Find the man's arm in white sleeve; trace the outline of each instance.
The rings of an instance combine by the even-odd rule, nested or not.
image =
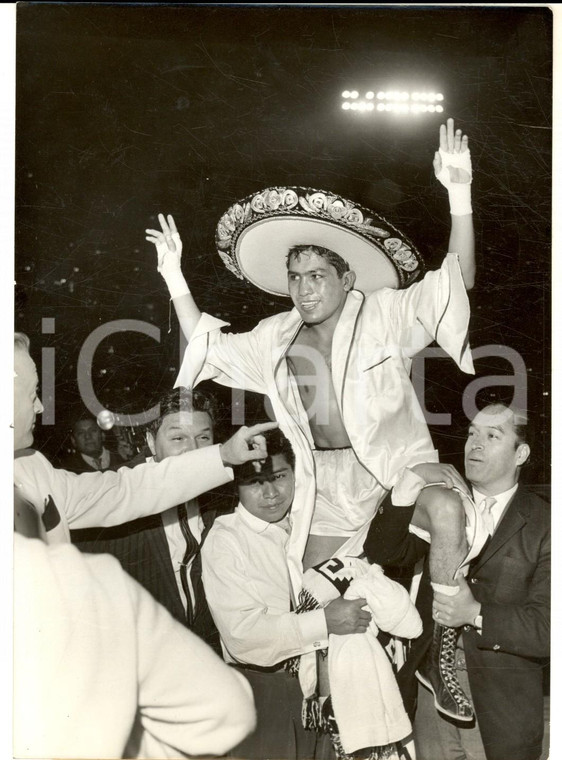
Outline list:
[[[207,601],[222,640],[231,657],[241,663],[267,667],[272,666],[288,658],[327,647],[328,637],[325,613],[321,609],[303,613],[271,611],[270,600],[262,598],[259,590],[263,585],[256,584],[248,571],[250,559],[242,556],[242,551],[228,531],[215,525],[202,546],[203,579]],[[283,572],[284,557],[281,561],[280,572]]]
[[[156,514],[232,480],[232,471],[224,466],[221,458],[220,447],[216,445],[168,458],[159,463],[146,463],[133,468],[120,468],[117,472],[109,471],[77,474],[54,468],[39,452],[30,452],[30,455],[17,458],[14,465],[14,483],[23,498],[32,504],[39,514],[43,514],[47,499],[51,497],[58,511],[63,513],[71,529],[114,526],[151,514]]]
[[[28,500],[42,515],[46,499],[51,496],[58,510],[63,511],[70,528],[109,527],[152,514],[157,514],[232,480],[231,466],[264,457],[260,433],[278,426],[273,422],[248,427],[243,426],[224,444],[203,448],[167,458],[158,463],[151,462],[132,468],[123,467],[116,472],[110,471],[76,474],[55,468],[38,452],[16,458],[14,469],[14,482],[24,499]]]

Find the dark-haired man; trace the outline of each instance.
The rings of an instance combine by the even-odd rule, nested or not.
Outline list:
[[[301,716],[302,694],[298,680],[287,673],[283,666],[287,659],[328,647],[328,634],[362,633],[366,630],[371,616],[360,608],[366,604],[364,599],[352,600],[336,599],[323,608],[297,614],[293,610],[285,549],[290,531],[289,514],[295,491],[294,454],[289,442],[279,430],[266,433],[267,458],[257,472],[254,466],[235,468],[234,476],[240,502],[233,513],[217,518],[202,548],[203,578],[210,609],[219,630],[225,659],[241,668],[253,687],[258,715],[256,732],[232,752],[232,757],[284,759],[313,758],[316,734],[303,728]]]
[[[416,725],[419,760],[465,757],[477,760],[535,760],[540,757],[543,732],[543,670],[550,651],[550,510],[545,502],[519,484],[520,471],[530,455],[526,415],[496,402],[485,407],[471,421],[465,448],[465,473],[472,486],[474,501],[488,527],[490,538],[470,566],[467,579],[459,578],[459,592],[451,597],[436,592],[433,603],[433,620],[450,628],[463,627],[453,662],[457,677],[474,702],[477,723],[461,724],[442,718],[433,707],[433,696],[423,687],[419,686]],[[389,502],[373,521],[365,547],[368,556],[374,562],[396,566],[410,565],[428,553],[428,545],[408,528],[415,506],[394,506]],[[424,654],[429,643],[426,636],[415,645],[398,679],[408,702],[416,667],[424,683]],[[431,622],[432,593],[422,592],[421,585],[418,603],[423,620]]]
[[[41,453],[28,448],[32,443],[36,416],[43,408],[37,394],[38,378],[35,364],[29,353],[29,340],[17,333],[15,339],[14,424],[14,484],[18,509],[16,519],[35,515],[35,529],[48,544],[67,543],[70,539],[70,529],[117,525],[136,517],[159,513],[186,500],[231,481],[231,466],[263,457],[264,452],[261,435],[264,431],[276,427],[276,423],[241,428],[226,443],[194,451],[187,451],[176,457],[169,457],[158,463],[143,464],[133,469],[124,467],[115,472],[111,471],[76,474],[54,468]]]
[[[247,250],[257,285],[273,271],[280,292],[289,295],[295,308],[261,321],[251,333],[222,333],[223,322],[200,312],[180,269],[182,243],[172,218],[159,215],[162,230],[146,230],[148,240],[157,246],[158,267],[168,286],[183,332],[189,343],[176,384],[191,387],[205,379],[267,395],[276,418],[295,448],[298,473],[294,515],[297,527],[290,553],[291,574],[298,588],[302,573],[301,560],[307,568],[334,555],[344,544],[347,553],[361,547],[378,505],[408,464],[438,459],[408,374],[412,357],[433,340],[438,340],[465,371],[473,371],[466,338],[469,310],[465,289],[473,286],[475,270],[473,226],[470,199],[471,169],[467,138],[450,118],[439,130],[439,150],[434,159],[435,173],[449,191],[452,215],[449,252],[440,271],[428,272],[422,281],[398,290],[400,276],[404,282],[403,260],[415,270],[421,266],[410,243],[397,237],[400,233],[383,220],[375,219],[385,228],[373,226],[358,209],[340,205],[335,226],[314,210],[330,200],[325,196],[296,199],[295,218],[280,207],[280,197],[266,214],[263,197],[254,198],[240,218],[240,242],[251,238],[244,225],[252,206],[262,211],[256,214],[255,228],[264,234],[271,228],[268,250]],[[395,280],[387,276],[389,267],[400,271]],[[395,287],[382,287],[392,281]]]
[[[471,169],[467,138],[450,118],[439,131],[439,150],[434,159],[435,174],[449,192],[451,223],[448,253],[440,269],[413,283],[412,272],[421,267],[412,243],[377,214],[324,192],[296,193],[294,188],[276,188],[234,205],[218,224],[230,225],[230,255],[219,249],[229,268],[267,291],[290,296],[295,308],[263,320],[249,333],[222,333],[225,323],[199,311],[181,271],[181,241],[172,217],[158,216],[162,230],[146,230],[148,240],[156,244],[159,270],[166,281],[182,330],[189,342],[176,383],[190,387],[205,379],[267,395],[281,428],[291,440],[297,456],[296,496],[293,509],[294,527],[288,549],[289,569],[296,594],[300,591],[304,570],[333,556],[360,555],[371,521],[387,492],[401,482],[409,465],[438,460],[410,375],[412,358],[435,339],[465,372],[473,372],[467,336],[469,312],[466,290],[473,286],[475,272],[474,241],[470,193]],[[452,544],[450,528],[428,501],[418,513],[423,519],[419,527],[432,532],[432,578],[441,587],[457,588],[453,573],[468,551],[465,540]],[[472,709],[458,688],[444,709],[470,720]],[[465,517],[459,500],[450,505],[454,526]],[[441,635],[436,645],[443,651],[450,641]]]
[[[195,498],[159,514],[128,522],[113,528],[73,531],[72,539],[83,552],[107,552],[116,556],[125,570],[143,585],[178,620],[186,625],[220,653],[218,634],[209,613],[201,581],[200,546],[204,536],[212,524],[218,509],[217,498],[202,497],[207,508],[201,510],[201,499]],[[160,415],[148,428],[146,436],[152,456],[143,461],[157,462],[189,452],[213,446],[217,406],[214,397],[198,390],[190,391],[180,388],[165,394],[160,400]]]
[[[89,415],[80,417],[74,421],[71,431],[71,442],[75,451],[61,459],[60,465],[62,469],[77,473],[97,471],[103,471],[109,469],[115,470],[124,465],[125,461],[119,453],[105,447],[103,433],[94,417]]]

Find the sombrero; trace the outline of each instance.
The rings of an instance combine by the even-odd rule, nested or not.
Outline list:
[[[218,252],[225,266],[239,278],[244,279],[269,293],[288,297],[286,259],[289,249],[295,245],[316,245],[328,248],[343,257],[357,276],[355,287],[367,294],[383,287],[406,288],[424,272],[423,260],[413,243],[402,233],[382,217],[358,204],[326,191],[300,187],[272,187],[253,194],[232,205],[218,222],[215,239]]]

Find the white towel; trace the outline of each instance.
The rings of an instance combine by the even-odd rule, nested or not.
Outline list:
[[[330,636],[328,658],[330,688],[333,708],[343,748],[349,754],[364,747],[381,746],[404,739],[411,733],[412,727],[405,710],[392,668],[387,656],[377,638],[378,628],[402,638],[415,638],[421,634],[422,626],[421,620],[405,588],[384,576],[381,566],[371,565],[366,573],[352,582],[344,597],[348,599],[365,598],[373,617],[368,630],[364,635]]]
[[[324,563],[321,572],[309,569],[304,577],[306,591],[323,606],[338,596],[337,584],[343,578],[354,578],[343,596],[348,599],[365,598],[373,618],[366,634],[334,635],[329,636],[328,665],[332,704],[344,751],[349,754],[364,747],[383,746],[407,737],[412,729],[388,658],[377,638],[379,628],[399,637],[414,638],[420,635],[422,627],[421,620],[405,588],[385,577],[381,567],[355,558],[342,558],[343,565]],[[299,676],[305,697],[313,693],[315,684],[315,659],[302,656]]]

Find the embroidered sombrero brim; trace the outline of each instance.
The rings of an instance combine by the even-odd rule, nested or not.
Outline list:
[[[364,207],[328,192],[298,187],[276,187],[260,191],[232,205],[217,224],[216,239],[217,250],[226,267],[241,279],[245,279],[266,292],[282,296],[288,296],[286,257],[290,248],[295,245],[318,245],[334,251],[347,261],[357,276],[355,287],[367,294],[383,287],[399,288],[408,287],[423,271],[423,260],[412,242],[385,219]]]

